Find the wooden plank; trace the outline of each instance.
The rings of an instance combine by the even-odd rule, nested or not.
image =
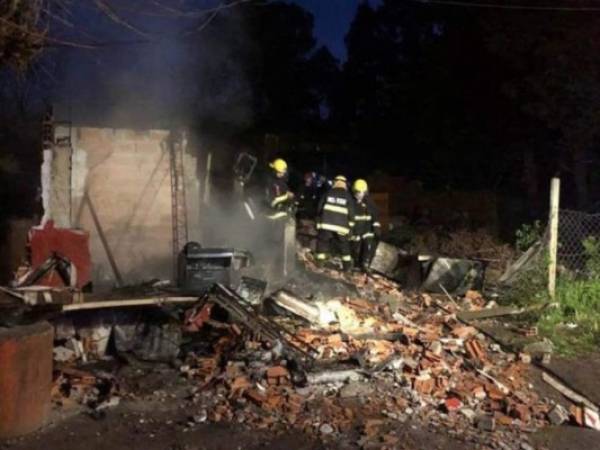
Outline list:
[[[525,308],[507,307],[500,307],[485,309],[474,311],[461,311],[457,313],[457,318],[463,321],[478,320],[511,315],[516,315],[542,309],[552,305],[553,304],[542,304]]]
[[[564,396],[575,403],[584,405],[589,408],[596,412],[600,411],[599,410],[598,406],[597,406],[589,400],[571,389],[567,386],[562,383],[545,372],[542,372],[542,379],[548,384],[558,391]]]
[[[111,300],[99,301],[84,303],[64,305],[61,311],[73,311],[97,309],[124,307],[144,306],[180,303],[193,303],[199,300],[199,297],[151,297],[153,298],[139,299]]]
[[[124,283],[121,275],[106,237],[104,233],[103,229],[98,217],[94,206],[91,200],[87,191],[85,191],[83,201],[86,202],[89,208],[91,215],[93,221],[104,249],[110,265],[114,275],[117,282],[117,287],[120,287],[124,285]]]

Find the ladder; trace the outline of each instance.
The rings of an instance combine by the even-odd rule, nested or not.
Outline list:
[[[178,258],[181,250],[187,242],[188,238],[187,213],[184,170],[184,153],[187,142],[185,132],[171,132],[169,140],[170,171],[171,187],[172,227],[172,245],[173,281],[176,282],[178,274]]]

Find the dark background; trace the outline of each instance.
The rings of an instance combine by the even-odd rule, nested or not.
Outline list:
[[[503,200],[500,207],[518,223],[545,216],[550,176],[562,176],[562,206],[597,211],[598,175],[600,4],[593,1],[527,1],[493,4],[384,0],[371,2],[350,0],[247,1],[233,2],[161,0],[139,2],[79,2],[47,1],[37,20],[27,20],[26,10],[16,18],[18,29],[0,21],[0,214],[3,218],[30,216],[38,210],[41,113],[53,104],[58,118],[89,125],[121,127],[162,127],[187,126],[208,139],[255,152],[265,158],[274,156],[273,145],[267,153],[265,135],[277,136],[275,152],[290,159],[294,179],[309,170],[374,178],[391,175],[417,181],[428,191],[494,192]]]

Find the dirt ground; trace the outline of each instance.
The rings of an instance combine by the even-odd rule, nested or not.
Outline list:
[[[277,433],[267,430],[250,430],[242,424],[230,424],[194,423],[192,417],[198,414],[197,407],[188,401],[189,384],[181,378],[176,370],[165,367],[157,367],[151,370],[127,369],[132,373],[124,373],[128,389],[136,391],[135,398],[125,399],[116,407],[106,410],[105,414],[93,416],[88,409],[74,408],[66,411],[62,408],[54,408],[50,425],[38,432],[23,438],[0,443],[0,449],[5,450],[177,450],[282,449],[288,450],[349,449],[361,449],[359,435],[318,440],[294,430]],[[442,432],[410,421],[398,425],[396,431],[400,441],[388,446],[370,446],[365,448],[452,450],[479,448]],[[532,438],[536,449],[561,450],[588,450],[600,448],[599,432],[568,426],[545,429]],[[564,402],[553,390],[542,383],[540,371],[532,367],[531,381],[541,395]]]
[[[15,450],[72,450],[85,449],[130,450],[134,449],[153,450],[198,450],[265,449],[305,450],[359,448],[342,446],[334,442],[316,442],[305,436],[292,431],[279,435],[267,432],[248,430],[239,425],[206,424],[188,430],[181,424],[186,422],[186,411],[132,412],[129,405],[114,409],[104,420],[95,420],[85,415],[76,416],[58,425],[11,444],[6,444],[0,448]],[[470,449],[463,444],[440,435],[430,434],[427,430],[413,429],[408,425],[401,435],[404,441],[393,448],[404,449],[414,449],[427,448],[439,450],[449,450]]]
[[[126,403],[110,411],[105,418],[99,420],[82,413],[50,425],[46,429],[25,438],[0,444],[0,448],[14,450],[156,450],[183,450],[278,449],[287,450],[356,449],[359,445],[350,446],[329,441],[315,441],[308,437],[293,431],[277,435],[267,431],[249,430],[242,425],[204,424],[187,428],[188,414],[185,408],[179,408],[174,401],[170,405],[146,403]],[[566,426],[547,429],[533,438],[537,448],[546,448],[550,450],[588,450],[600,448],[599,432]],[[402,424],[400,434],[402,441],[391,447],[396,449],[467,450],[475,448],[450,437],[408,424]]]
[[[202,405],[195,403],[193,392],[198,389],[198,381],[186,379],[178,369],[166,364],[138,362],[135,358],[96,363],[97,369],[113,374],[119,383],[121,399],[119,404],[99,413],[75,403],[54,406],[50,422],[44,429],[25,437],[5,442],[0,441],[0,450],[136,450],[283,449],[287,450],[350,449],[449,450],[491,448],[502,450],[587,450],[600,449],[600,432],[571,426],[548,427],[532,436],[523,431],[518,439],[527,437],[532,446],[520,442],[511,446],[480,447],[465,439],[450,427],[426,425],[416,416],[409,416],[405,422],[395,420],[375,438],[381,442],[363,441],[359,429],[340,434],[322,435],[320,439],[296,429],[252,429],[245,423],[243,415],[235,416],[231,422],[209,423]],[[572,360],[553,356],[549,369],[559,378],[594,401],[600,398],[594,387],[600,373],[600,354]],[[526,369],[526,379],[539,398],[552,400],[568,408],[570,404],[541,379],[541,370],[533,365]],[[331,288],[331,295],[339,295],[350,288],[337,281]],[[386,443],[382,440],[393,430],[396,441]],[[367,417],[363,407],[358,403],[358,420]],[[321,422],[317,409],[314,413],[315,424]]]
[[[295,430],[290,430],[278,433],[267,430],[250,430],[242,424],[214,424],[210,423],[194,424],[191,418],[199,412],[186,398],[189,387],[176,371],[160,368],[137,378],[133,375],[127,379],[130,388],[138,387],[137,393],[138,399],[126,400],[100,417],[93,417],[88,410],[79,408],[66,412],[62,409],[54,409],[50,425],[38,432],[23,438],[0,443],[0,450],[135,450],[185,450],[276,449],[288,450],[359,449],[357,433],[355,445],[349,444],[354,438],[346,439],[344,445],[334,438],[318,441]],[[399,425],[397,431],[401,439],[395,446],[386,448],[408,449],[455,450],[463,449],[469,450],[474,448],[447,435],[436,433],[413,424],[409,422]]]

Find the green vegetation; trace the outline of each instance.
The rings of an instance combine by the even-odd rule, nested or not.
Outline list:
[[[547,308],[536,314],[530,314],[528,319],[539,327],[541,335],[552,340],[559,353],[574,355],[594,350],[600,343],[600,240],[594,237],[589,237],[582,242],[586,260],[584,278],[565,271],[560,275],[557,281],[555,305]],[[522,276],[507,298],[511,303],[526,306],[550,302],[547,291],[547,257],[539,257],[539,261]],[[522,233],[517,235],[524,243],[533,232],[535,225],[521,227]]]
[[[600,279],[595,278],[584,280],[568,280],[560,279],[557,286],[556,295],[556,302],[558,306],[544,311],[537,321],[541,333],[551,339],[560,353],[575,354],[593,350],[600,342]]]
[[[545,227],[538,219],[531,224],[522,224],[520,228],[515,232],[516,238],[515,245],[517,250],[523,252],[530,248],[531,246],[541,238],[544,231]]]

